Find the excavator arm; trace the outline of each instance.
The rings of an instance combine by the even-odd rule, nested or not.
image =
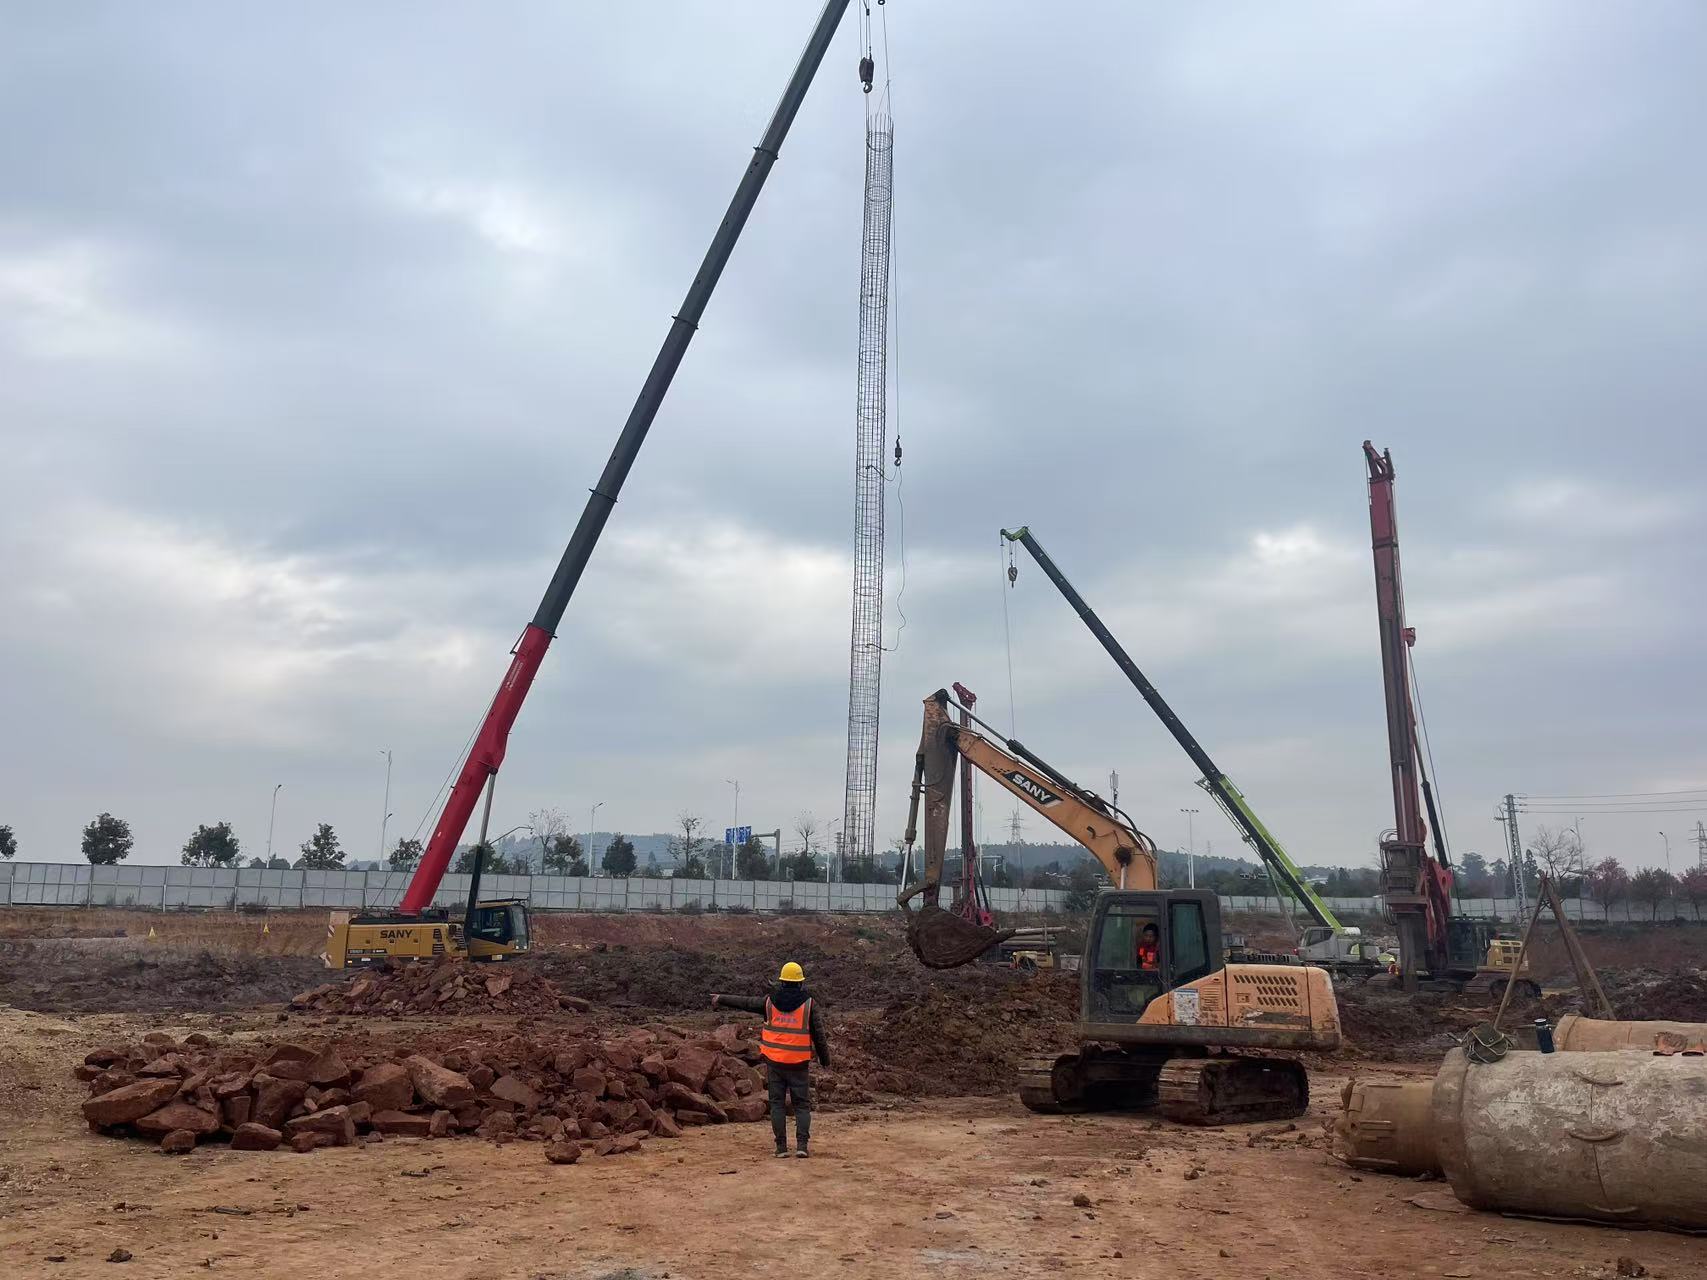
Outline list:
[[[930,968],[947,968],[965,964],[1011,935],[976,923],[943,909],[939,904],[956,771],[962,761],[974,766],[1089,851],[1119,888],[1156,889],[1157,862],[1153,843],[1108,802],[1070,781],[1015,740],[1007,739],[1001,745],[951,718],[949,692],[940,689],[926,699],[905,838],[909,852],[918,839],[921,808],[924,818],[919,879],[904,887],[896,900],[908,914],[908,940],[917,957]],[[915,912],[912,900],[923,899]]]

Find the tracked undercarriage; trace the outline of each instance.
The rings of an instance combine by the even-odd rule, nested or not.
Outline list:
[[[1020,1101],[1031,1111],[1048,1114],[1157,1108],[1165,1118],[1179,1123],[1206,1125],[1287,1119],[1302,1115],[1308,1108],[1308,1080],[1303,1064],[1292,1058],[1206,1052],[1196,1056],[1169,1056],[1164,1049],[1125,1049],[1090,1046],[1079,1052],[1021,1061],[1019,1072]]]

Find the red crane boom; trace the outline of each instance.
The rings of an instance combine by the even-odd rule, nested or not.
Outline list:
[[[400,914],[418,915],[430,905],[483,788],[502,764],[511,730],[570,599],[709,300],[760,193],[849,0],[827,0],[761,141],[757,146],[637,398],[534,617],[516,645],[508,670],[465,760],[418,867],[400,903]]]

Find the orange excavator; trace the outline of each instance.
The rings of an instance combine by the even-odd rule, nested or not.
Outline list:
[[[906,834],[909,856],[924,812],[921,876],[897,897],[908,916],[908,941],[921,962],[936,969],[966,964],[1008,935],[938,905],[956,772],[963,761],[983,773],[1087,849],[1110,878],[1093,905],[1080,971],[1080,1010],[1075,1029],[1076,1049],[1021,1063],[1019,1093],[1028,1109],[1049,1113],[1158,1106],[1166,1118],[1194,1125],[1280,1119],[1304,1114],[1309,1098],[1306,1070],[1291,1052],[1337,1050],[1342,1039],[1331,977],[1320,967],[1225,963],[1218,900],[1212,891],[1158,889],[1156,847],[1116,805],[1079,786],[1013,739],[1006,739],[962,705],[958,724],[946,689],[926,698]]]

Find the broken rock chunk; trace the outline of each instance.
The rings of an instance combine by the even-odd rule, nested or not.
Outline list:
[[[138,1132],[149,1136],[164,1137],[176,1130],[186,1130],[198,1136],[205,1136],[216,1132],[221,1124],[217,1115],[185,1102],[174,1101],[132,1122]]]
[[[386,1062],[366,1069],[351,1090],[352,1097],[370,1104],[375,1112],[403,1110],[414,1101],[414,1087],[408,1070],[401,1064]]]
[[[158,1109],[170,1101],[177,1093],[178,1081],[174,1078],[140,1080],[91,1098],[82,1104],[83,1113],[90,1123],[103,1127],[115,1126],[131,1122]]]
[[[238,1126],[232,1137],[230,1145],[233,1150],[271,1151],[277,1148],[283,1140],[283,1136],[278,1130],[259,1124],[250,1122]]]
[[[466,1076],[439,1065],[420,1055],[410,1055],[402,1064],[408,1071],[415,1090],[423,1100],[437,1107],[453,1108],[475,1100],[476,1090]]]
[[[546,1143],[544,1149],[545,1159],[554,1164],[573,1164],[579,1160],[581,1153],[579,1144],[573,1140],[559,1138]]]

